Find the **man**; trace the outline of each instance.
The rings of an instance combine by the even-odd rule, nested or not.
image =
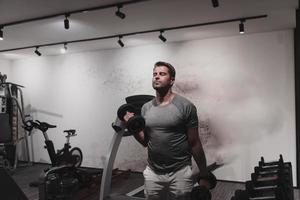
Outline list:
[[[172,92],[172,87],[174,83],[176,73],[174,68],[171,64],[164,62],[157,62],[154,66],[153,72],[152,85],[156,92],[156,98],[151,101],[146,103],[142,108],[141,115],[145,118],[146,124],[144,131],[134,135],[135,139],[140,142],[143,146],[148,147],[148,165],[144,171],[145,185],[145,194],[148,200],[168,200],[166,199],[186,200],[190,199],[190,193],[194,185],[192,177],[191,160],[192,155],[199,168],[200,175],[204,177],[208,174],[206,167],[206,160],[202,145],[199,138],[198,131],[198,120],[196,107],[190,101],[183,97]],[[210,187],[209,182],[205,180],[200,180],[199,185],[208,188]],[[130,118],[132,114],[128,113],[125,118]]]

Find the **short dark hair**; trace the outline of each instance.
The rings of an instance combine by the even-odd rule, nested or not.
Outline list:
[[[170,76],[173,78],[175,78],[176,74],[176,71],[174,67],[169,63],[161,61],[159,61],[154,64],[154,68],[156,67],[163,66],[167,67],[169,71]]]

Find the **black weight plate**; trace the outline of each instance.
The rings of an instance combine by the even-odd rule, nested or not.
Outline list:
[[[127,111],[134,113],[135,113],[135,109],[133,105],[129,104],[122,104],[124,105],[120,106],[117,112],[118,118],[122,121],[124,121],[123,117],[124,117]]]
[[[144,118],[138,115],[136,116],[134,116],[129,119],[127,123],[127,128],[129,132],[133,134],[137,133],[141,131],[145,128],[145,122]]]

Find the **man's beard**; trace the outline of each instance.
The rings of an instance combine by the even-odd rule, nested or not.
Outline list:
[[[167,84],[163,84],[160,82],[157,84],[154,83],[156,82],[152,82],[152,85],[153,89],[158,90],[156,91],[163,90],[167,90],[172,87],[171,85]]]

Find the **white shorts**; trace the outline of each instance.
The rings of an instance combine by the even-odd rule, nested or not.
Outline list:
[[[148,165],[143,173],[145,181],[145,195],[147,200],[190,200],[190,193],[193,187],[193,183],[192,172],[191,166],[187,165],[189,166],[184,167],[178,171],[164,174],[156,174]]]

